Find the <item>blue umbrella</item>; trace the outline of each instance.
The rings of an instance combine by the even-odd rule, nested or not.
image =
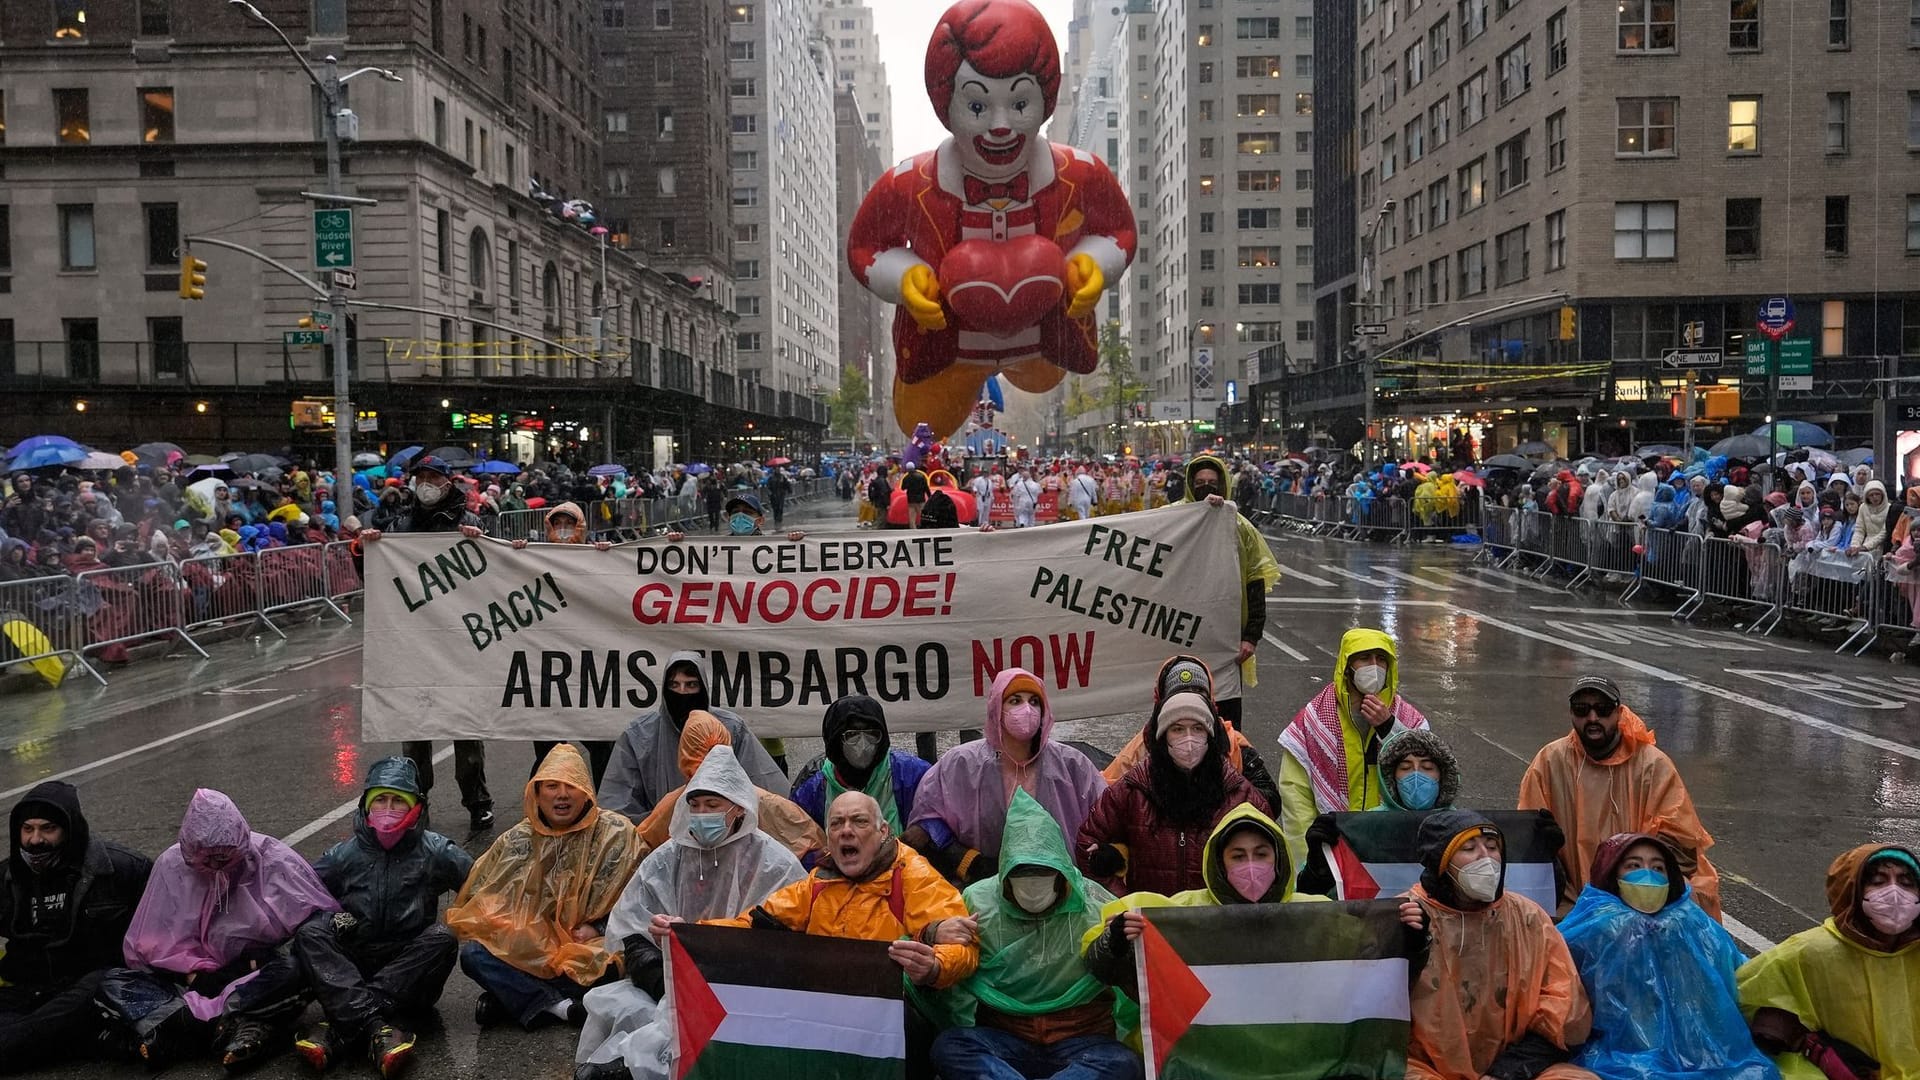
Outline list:
[[[695,463],[687,467],[686,472],[690,475],[703,475],[712,471],[710,466],[702,463]]]
[[[1782,447],[1830,447],[1833,443],[1833,435],[1817,425],[1803,420],[1785,420],[1776,422],[1771,426],[1777,433],[1776,441]],[[1763,439],[1769,436],[1769,426],[1764,424],[1754,430],[1753,434]]]
[[[73,440],[61,435],[36,435],[24,439],[9,448],[6,452],[9,459],[41,447],[79,447],[86,449]]]
[[[58,466],[77,463],[86,459],[88,452],[76,446],[40,446],[11,457],[7,465],[10,470],[22,470]]]
[[[611,463],[592,466],[588,471],[588,475],[596,477],[608,477],[625,475],[627,471],[623,466]]]
[[[491,460],[480,463],[469,471],[479,474],[513,475],[522,472],[521,467],[515,463],[498,460]]]
[[[388,467],[396,473],[404,470],[408,462],[415,456],[422,452],[424,447],[416,445],[406,448],[392,456],[388,461]]]

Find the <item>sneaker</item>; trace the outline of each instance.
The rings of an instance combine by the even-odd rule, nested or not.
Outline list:
[[[400,1075],[410,1065],[417,1040],[412,1033],[400,1030],[385,1022],[378,1022],[368,1036],[367,1050],[369,1059],[381,1076],[389,1080]]]
[[[222,1051],[222,1065],[230,1072],[241,1071],[267,1056],[273,1032],[265,1025],[251,1020],[238,1020],[231,1028]]]
[[[490,808],[483,807],[470,809],[470,821],[472,832],[484,831],[493,825],[495,818],[494,814]]]
[[[488,991],[482,990],[477,999],[474,1014],[476,1024],[482,1028],[494,1027],[514,1019],[500,1002]]]
[[[317,1072],[325,1072],[337,1058],[339,1049],[331,1024],[326,1021],[320,1021],[301,1034],[294,1043],[294,1052]]]
[[[630,1080],[631,1073],[622,1061],[610,1061],[612,1062],[582,1063],[576,1066],[573,1080]]]
[[[137,1055],[151,1072],[167,1068],[191,1051],[191,1036],[194,1022],[191,1012],[183,1004],[165,1018],[136,1045]]]

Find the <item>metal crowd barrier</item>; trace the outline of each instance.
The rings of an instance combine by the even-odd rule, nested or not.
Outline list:
[[[1794,555],[1787,565],[1783,605],[1786,611],[1815,619],[1842,620],[1849,636],[1836,651],[1846,651],[1865,636],[1856,654],[1864,652],[1878,637],[1877,619],[1874,615],[1876,595],[1884,581],[1878,559],[1873,556],[1823,558],[1821,552],[1806,550]]]
[[[353,621],[333,600],[328,578],[325,546],[318,544],[305,544],[257,551],[257,572],[258,610],[263,619],[275,612],[316,605],[324,607],[349,624]]]
[[[1764,636],[1777,626],[1784,614],[1785,574],[1786,561],[1782,549],[1776,544],[1761,543],[1750,539],[1707,537],[1701,542],[1699,592],[1702,601],[1695,610],[1709,600],[1722,605],[1758,607],[1762,611],[1747,627],[1746,632]]]
[[[105,679],[84,657],[88,641],[88,616],[79,606],[75,579],[65,574],[0,583],[0,667],[55,659],[70,660],[105,686]]]
[[[1590,571],[1604,580],[1625,576],[1628,580],[1627,594],[1634,593],[1640,584],[1641,557],[1637,549],[1641,546],[1643,527],[1636,523],[1596,520],[1584,520],[1587,541],[1586,564]]]
[[[1875,628],[1879,636],[1898,634],[1913,635],[1920,631],[1920,566],[1902,565],[1893,557],[1879,559],[1874,610],[1876,621]]]
[[[356,554],[354,541],[334,541],[326,545],[326,569],[327,595],[337,604],[343,604],[352,598],[364,595],[364,581]]]
[[[1343,525],[1339,535],[1357,539],[1386,539],[1393,542],[1404,541],[1407,528],[1407,503],[1397,498],[1386,495],[1365,500],[1342,496],[1343,512]]]
[[[1497,565],[1504,562],[1514,553],[1519,529],[1518,519],[1521,511],[1513,508],[1482,504],[1481,534],[1483,543],[1474,561]]]
[[[1698,579],[1702,538],[1695,534],[1673,530],[1648,528],[1644,534],[1639,585],[1658,584],[1686,593],[1674,614],[1684,618],[1698,608],[1700,600]]]
[[[249,623],[260,620],[280,635],[279,629],[260,611],[258,589],[259,571],[257,551],[227,555],[210,555],[186,559],[179,564],[180,575],[187,588],[188,599],[187,618],[181,629],[188,632],[244,620]]]
[[[489,535],[502,540],[537,540],[543,538],[544,520],[549,508],[527,509],[500,511],[489,524]]]
[[[123,567],[110,567],[84,571],[75,577],[76,600],[87,617],[89,639],[82,652],[89,652],[114,646],[140,643],[163,637],[176,637],[204,658],[207,654],[186,631],[188,590],[175,563],[165,562]]]

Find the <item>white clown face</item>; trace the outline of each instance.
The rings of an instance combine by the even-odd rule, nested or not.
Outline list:
[[[982,75],[964,62],[956,75],[947,120],[964,171],[983,179],[1000,180],[1024,171],[1038,141],[1038,134],[1046,119],[1045,101],[1041,85],[1032,75],[1022,74],[1000,80]]]

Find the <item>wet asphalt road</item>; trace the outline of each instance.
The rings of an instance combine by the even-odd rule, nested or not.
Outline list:
[[[1625,610],[1603,592],[1578,593],[1468,564],[1470,553],[1435,545],[1405,549],[1274,535],[1273,548],[1287,575],[1269,603],[1269,628],[1260,652],[1260,685],[1248,695],[1245,728],[1271,761],[1280,729],[1330,675],[1337,638],[1350,626],[1379,626],[1400,642],[1402,692],[1423,709],[1462,761],[1465,805],[1511,807],[1526,762],[1541,744],[1566,732],[1565,688],[1578,674],[1595,670],[1614,678],[1677,762],[1716,844],[1729,926],[1752,951],[1823,919],[1823,872],[1832,855],[1862,841],[1920,844],[1920,670],[1877,658],[1834,656],[1830,645],[1783,635],[1758,640],[1717,625],[1676,625],[1661,609]],[[245,637],[213,644],[210,658],[149,660],[110,674],[110,688],[77,679],[51,694],[8,679],[0,690],[0,801],[10,804],[36,781],[58,775],[77,784],[94,831],[155,854],[172,842],[180,813],[196,786],[218,787],[232,796],[256,830],[285,838],[310,859],[342,837],[367,764],[399,748],[359,740],[359,631],[333,620],[294,627],[288,640]],[[475,987],[456,971],[441,1004],[442,1029],[426,1033],[414,1077],[569,1077],[575,1039],[571,1030],[477,1029],[472,1020]],[[529,742],[490,745],[488,775],[503,829],[514,821],[533,753]],[[1064,724],[1058,734],[1116,748],[1142,722],[1143,714]],[[467,835],[447,762],[441,766],[441,829],[479,854],[493,834]],[[851,506],[831,501],[793,514],[790,523],[813,529],[851,527]],[[32,1074],[50,1078],[137,1075],[137,1070],[90,1063]],[[254,1073],[265,1078],[305,1075],[293,1058],[281,1058]],[[814,740],[788,740],[795,767],[819,749]],[[212,1065],[187,1065],[169,1075],[218,1076]],[[335,1071],[364,1076],[357,1061]]]

